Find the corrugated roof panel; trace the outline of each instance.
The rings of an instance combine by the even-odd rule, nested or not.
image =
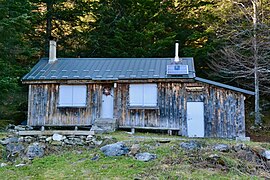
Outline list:
[[[120,78],[125,78],[127,76],[120,74],[122,75],[117,76]]]
[[[102,77],[103,79],[122,78],[127,79],[129,78],[134,79],[157,78],[171,78],[166,75],[166,68],[168,64],[171,64],[173,58],[59,58],[56,62],[52,63],[48,63],[48,59],[44,59],[46,58],[40,60],[28,74],[24,76],[23,80],[54,79],[67,79],[91,79],[91,77]],[[183,58],[183,64],[188,64],[192,72],[195,72],[192,58]],[[190,72],[188,78],[194,78],[194,74]],[[187,78],[186,76],[181,78]]]

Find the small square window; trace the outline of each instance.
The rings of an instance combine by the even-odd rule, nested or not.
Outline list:
[[[59,106],[62,107],[84,107],[86,106],[87,92],[86,88],[87,89],[85,85],[60,85],[59,90]]]

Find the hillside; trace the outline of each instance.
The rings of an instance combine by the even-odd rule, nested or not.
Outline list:
[[[169,136],[160,134],[144,133],[129,134],[126,132],[120,131],[110,134],[95,136],[95,144],[68,145],[63,143],[56,143],[53,141],[44,141],[44,143],[39,142],[44,149],[44,156],[30,160],[20,156],[11,158],[8,154],[6,145],[1,145],[2,155],[0,161],[1,165],[0,172],[1,179],[178,179],[182,178],[187,179],[244,179],[252,177],[256,179],[261,179],[270,178],[270,163],[264,156],[265,150],[270,149],[270,143],[240,142],[233,140],[209,139],[189,139],[176,136]],[[100,147],[106,144],[111,144],[119,141],[123,142],[124,146],[130,150],[129,154],[118,156],[108,157],[101,152]],[[148,162],[139,161],[133,155],[139,152],[148,152],[156,155],[156,158]],[[25,146],[33,143],[37,138],[35,140],[26,142],[27,136],[22,144]],[[7,134],[2,132],[1,137],[2,143]]]

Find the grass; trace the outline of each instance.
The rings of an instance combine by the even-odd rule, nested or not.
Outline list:
[[[39,159],[34,159],[31,164],[21,167],[17,167],[10,165],[0,168],[0,179],[62,179],[139,179],[261,179],[265,177],[258,174],[253,175],[249,172],[255,165],[247,161],[238,159],[233,153],[225,153],[212,151],[206,148],[201,151],[185,151],[179,147],[180,142],[190,140],[177,136],[169,136],[160,134],[146,133],[136,133],[135,136],[119,131],[114,133],[100,136],[111,136],[115,138],[119,141],[125,141],[128,147],[135,143],[139,143],[141,147],[141,152],[146,152],[155,153],[159,157],[155,160],[148,162],[137,161],[132,157],[127,156],[113,157],[107,157],[103,155],[99,148],[90,149],[84,148],[73,148],[59,151]],[[218,143],[225,143],[233,145],[237,142],[231,140],[217,139],[196,139],[203,144],[210,145]],[[269,143],[261,143],[248,142],[247,146],[261,146],[269,147]],[[219,161],[211,162],[208,157],[212,154],[217,154],[221,157]],[[170,143],[163,143],[159,142],[158,138],[170,138]],[[99,160],[95,161],[90,160],[96,155],[100,155]],[[136,137],[144,137],[139,139]]]

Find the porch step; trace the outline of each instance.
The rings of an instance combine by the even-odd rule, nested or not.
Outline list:
[[[113,132],[117,129],[117,125],[116,121],[117,122],[115,118],[98,118],[100,119],[96,119],[93,126],[92,125],[91,131],[94,131],[96,133],[104,133]]]

